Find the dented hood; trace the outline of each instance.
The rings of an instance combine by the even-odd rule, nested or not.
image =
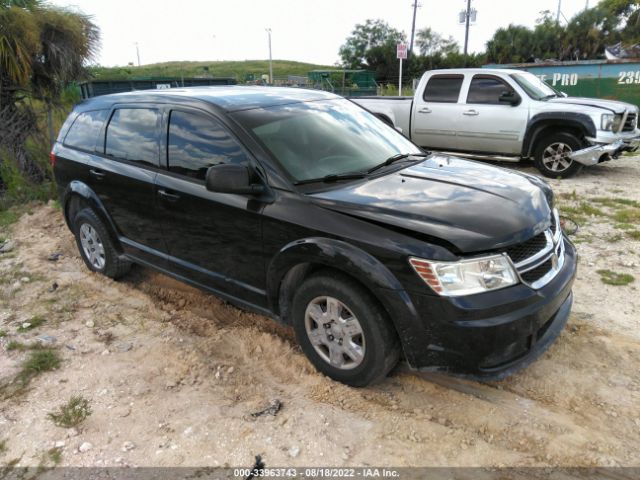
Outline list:
[[[341,188],[309,195],[319,206],[366,220],[395,227],[440,239],[452,245],[462,254],[492,250],[524,241],[540,232],[549,226],[553,193],[547,184],[535,177],[476,162],[443,155],[433,155],[425,161],[380,177],[346,185]]]

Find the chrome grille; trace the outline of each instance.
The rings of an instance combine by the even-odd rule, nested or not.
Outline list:
[[[636,127],[637,118],[637,114],[635,113],[628,113],[625,122],[623,126],[622,131],[634,131]]]
[[[529,240],[513,247],[509,247],[506,251],[513,263],[522,281],[535,289],[541,288],[552,280],[564,265],[564,245],[558,212],[554,209],[552,215],[550,228]]]

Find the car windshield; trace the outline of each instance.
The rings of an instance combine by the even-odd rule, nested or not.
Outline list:
[[[515,73],[510,75],[526,93],[534,100],[541,100],[547,98],[552,98],[560,95],[558,91],[552,88],[538,77],[530,73],[527,72],[523,73]]]
[[[256,137],[287,172],[295,183],[348,174],[365,173],[391,157],[400,154],[419,155],[423,153],[420,149],[394,129],[389,127],[365,110],[345,99],[338,99],[292,104],[244,111],[233,114],[234,118]]]

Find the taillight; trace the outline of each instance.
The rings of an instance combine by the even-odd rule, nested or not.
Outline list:
[[[49,157],[51,166],[54,167],[55,167],[56,161],[56,155],[52,152],[50,152]]]

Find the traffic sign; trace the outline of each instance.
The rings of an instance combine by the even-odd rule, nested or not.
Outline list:
[[[408,44],[406,43],[398,43],[397,46],[397,59],[407,59],[407,54]]]

